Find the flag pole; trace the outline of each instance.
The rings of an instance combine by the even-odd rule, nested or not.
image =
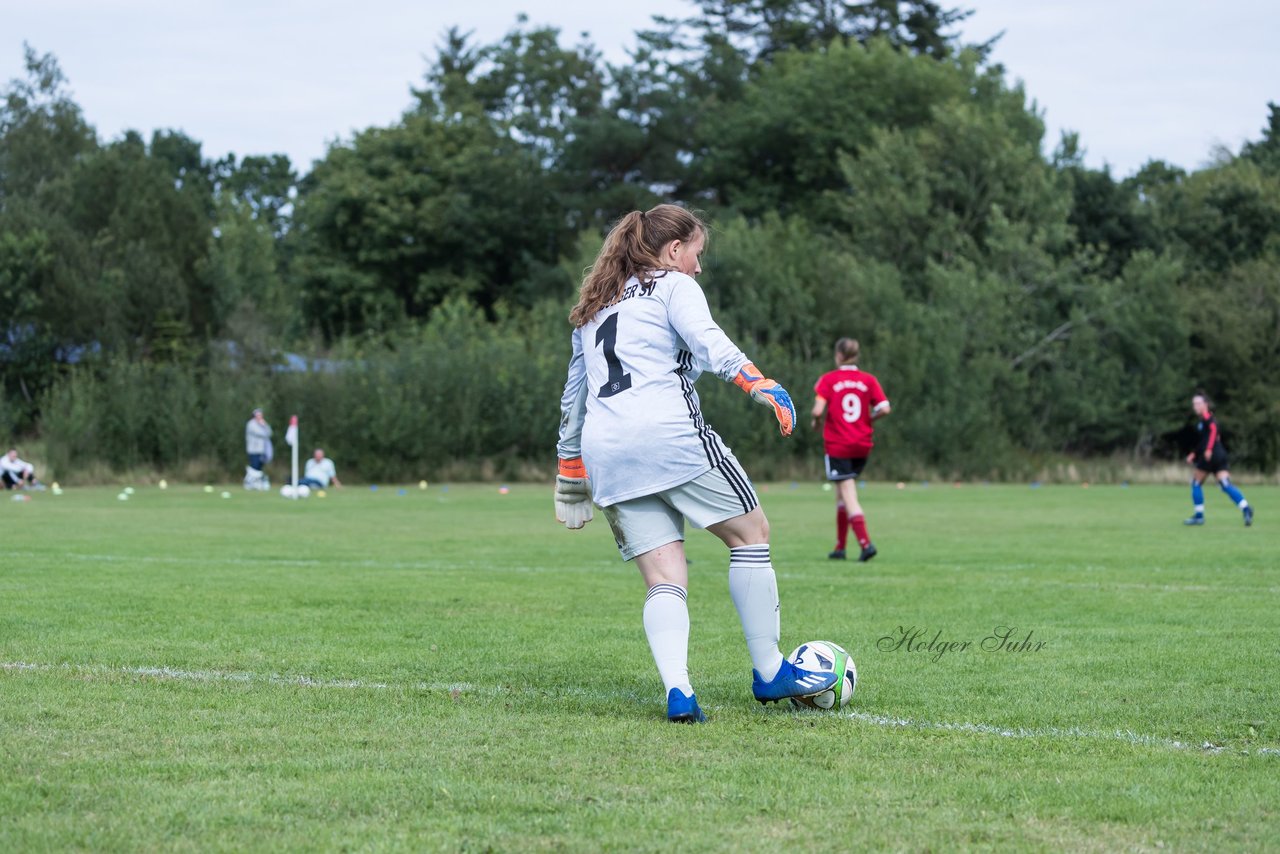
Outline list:
[[[290,419],[289,427],[286,436],[291,446],[291,473],[292,499],[298,500],[298,417],[294,414]]]

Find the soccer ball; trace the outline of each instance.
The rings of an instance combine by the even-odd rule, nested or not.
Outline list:
[[[788,656],[789,661],[801,669],[818,672],[835,672],[838,676],[836,683],[829,689],[811,697],[792,698],[790,702],[797,707],[831,709],[847,705],[853,695],[858,680],[855,663],[847,651],[837,644],[827,641],[811,641],[800,646]]]

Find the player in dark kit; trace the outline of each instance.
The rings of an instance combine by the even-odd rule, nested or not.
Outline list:
[[[892,409],[878,381],[873,375],[859,370],[856,365],[860,349],[858,341],[842,337],[835,345],[836,370],[824,374],[816,383],[811,425],[815,429],[823,423],[826,477],[836,486],[837,522],[836,549],[829,554],[830,559],[845,559],[848,529],[852,527],[861,549],[859,560],[865,563],[878,553],[867,532],[865,518],[857,496],[856,480],[864,469],[873,445],[874,421],[889,414]]]
[[[1204,525],[1204,499],[1202,485],[1209,474],[1213,474],[1223,492],[1242,510],[1245,527],[1251,526],[1254,514],[1253,509],[1240,491],[1231,483],[1228,467],[1228,456],[1207,397],[1202,394],[1196,394],[1191,401],[1197,418],[1198,441],[1196,448],[1187,458],[1187,462],[1195,466],[1191,486],[1194,514],[1185,520],[1183,524],[1195,526]]]

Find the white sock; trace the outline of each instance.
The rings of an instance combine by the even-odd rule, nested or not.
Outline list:
[[[730,548],[729,585],[730,593],[738,612],[753,666],[765,681],[773,680],[784,660],[778,648],[780,636],[780,605],[777,592],[775,572],[771,564],[769,544],[760,544]]]
[[[673,584],[657,584],[648,591],[643,610],[643,622],[648,641],[666,693],[677,687],[688,696],[693,694],[688,674],[687,657],[690,626],[686,601],[687,593],[685,589]]]

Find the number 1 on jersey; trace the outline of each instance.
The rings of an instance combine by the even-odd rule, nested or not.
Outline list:
[[[597,346],[603,344],[603,351],[608,367],[608,378],[598,391],[598,398],[608,398],[632,387],[632,377],[630,373],[625,372],[616,354],[615,348],[617,336],[618,314],[614,313],[596,329],[595,342]]]

